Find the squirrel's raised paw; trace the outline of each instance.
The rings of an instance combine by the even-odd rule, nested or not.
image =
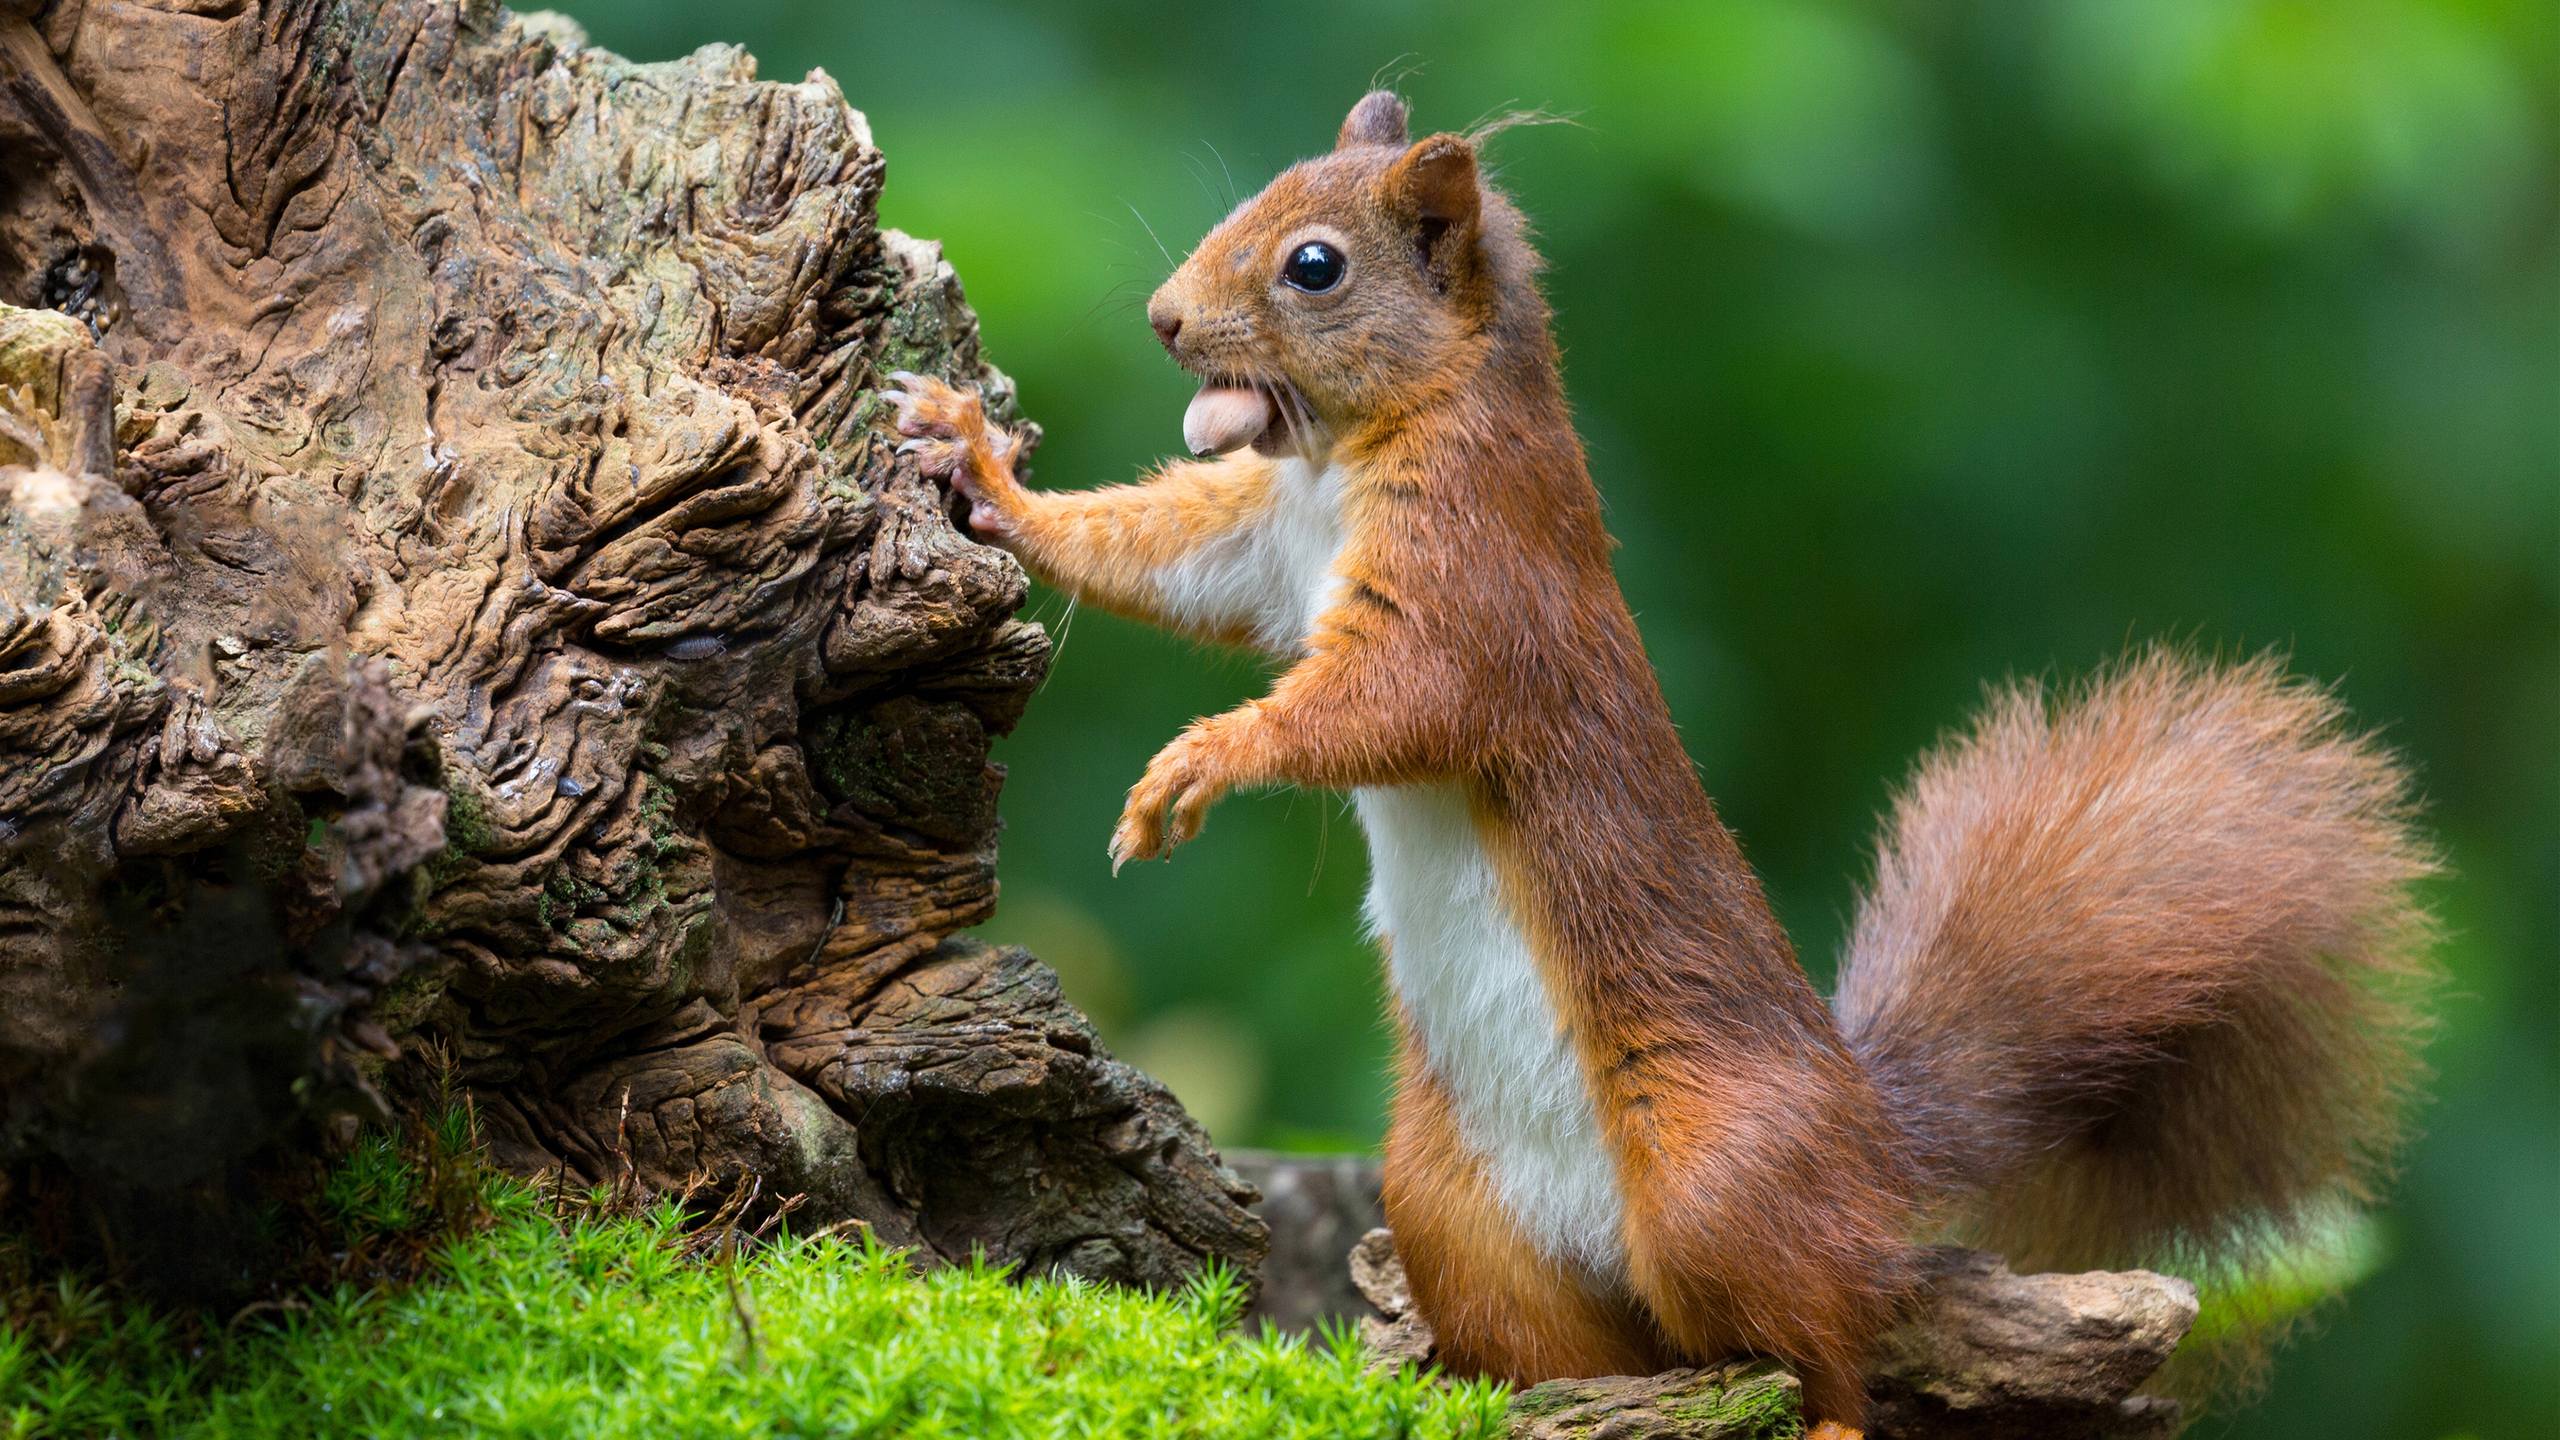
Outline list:
[[[898,370],[887,377],[895,386],[882,394],[895,413],[893,425],[898,433],[909,438],[898,446],[900,453],[915,454],[920,471],[938,478],[954,478],[970,461],[972,447],[992,443],[980,396],[933,377]]]
[[[898,370],[887,377],[894,387],[880,393],[894,412],[893,429],[906,438],[896,449],[914,457],[921,474],[948,481],[970,504],[970,525],[983,536],[999,539],[1010,532],[1005,503],[1016,487],[1012,466],[1017,447],[1013,438],[987,421],[980,395],[933,377]]]
[[[1212,722],[1201,722],[1186,730],[1157,755],[1130,794],[1108,847],[1114,875],[1127,861],[1165,858],[1173,848],[1198,836],[1208,809],[1226,793],[1227,783],[1213,765]]]
[[[967,439],[985,428],[984,408],[978,395],[937,378],[902,370],[887,375],[893,387],[882,392],[883,399],[896,410],[895,428],[904,436],[934,439]]]

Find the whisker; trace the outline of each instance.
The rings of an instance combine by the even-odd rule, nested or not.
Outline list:
[[[1127,307],[1143,305],[1151,292],[1152,286],[1141,293],[1127,293],[1144,283],[1132,280],[1119,282],[1105,291],[1084,314],[1088,318],[1108,307]]]
[[[1070,334],[1079,331],[1107,313],[1115,316],[1142,308],[1152,295],[1153,285],[1147,280],[1128,278],[1117,282],[1107,288],[1097,300],[1077,317],[1070,328]]]
[[[1280,385],[1265,387],[1271,399],[1274,413],[1293,452],[1303,452],[1303,441],[1297,430],[1293,413],[1285,398],[1285,391]]]
[[[1109,242],[1114,247],[1142,260],[1144,247],[1136,246],[1118,225],[1116,218],[1102,211],[1086,210],[1084,214],[1107,229]],[[1140,268],[1133,264],[1126,267],[1133,269]],[[1162,247],[1159,241],[1157,247],[1161,253]]]
[[[1214,206],[1221,203],[1219,191],[1204,162],[1186,150],[1182,156],[1186,169],[1192,176],[1207,201]]]
[[[1311,897],[1315,894],[1324,869],[1328,846],[1331,817],[1331,807],[1320,803],[1318,807],[1318,831],[1315,858],[1309,877],[1306,894]]]
[[[1055,676],[1069,639],[1079,606],[1079,599],[1070,593],[1066,598],[1064,613],[1058,625],[1050,656],[1048,668],[1035,692],[1043,691]]]
[[[1079,335],[1104,317],[1105,312],[1098,307],[1077,318],[1070,326],[1066,334]],[[1123,302],[1109,309],[1109,317],[1115,319],[1128,313],[1134,306],[1134,302]]]
[[[1229,209],[1233,209],[1240,201],[1232,172],[1214,143],[1204,138],[1203,143],[1217,160],[1225,179],[1226,191],[1226,201]]]
[[[1302,394],[1293,383],[1284,382],[1282,389],[1286,410],[1294,413],[1296,418],[1293,427],[1293,442],[1307,459],[1314,459],[1312,442],[1317,426],[1310,407]]]
[[[1146,232],[1150,240],[1154,242],[1169,268],[1179,268],[1176,261],[1133,202],[1124,201],[1132,215]]]

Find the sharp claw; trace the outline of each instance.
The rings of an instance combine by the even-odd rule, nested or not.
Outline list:
[[[904,441],[896,447],[896,453],[903,454],[915,453],[927,447],[931,443],[927,438],[919,437]]]
[[[889,373],[887,378],[902,386],[913,386],[921,384],[925,378],[912,371],[901,369]]]

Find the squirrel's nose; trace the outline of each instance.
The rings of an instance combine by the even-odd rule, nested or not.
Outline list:
[[[1152,327],[1169,353],[1173,353],[1183,322],[1181,315],[1172,306],[1159,305],[1150,307],[1149,317]]]

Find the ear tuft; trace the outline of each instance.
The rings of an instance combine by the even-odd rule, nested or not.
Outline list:
[[[1481,202],[1474,146],[1464,137],[1443,132],[1415,143],[1387,170],[1386,191],[1411,206],[1424,220],[1448,226],[1463,226],[1476,219]]]
[[[1404,145],[1408,138],[1408,111],[1405,102],[1391,90],[1379,89],[1367,93],[1353,108],[1342,124],[1337,140],[1337,150],[1366,145]]]

